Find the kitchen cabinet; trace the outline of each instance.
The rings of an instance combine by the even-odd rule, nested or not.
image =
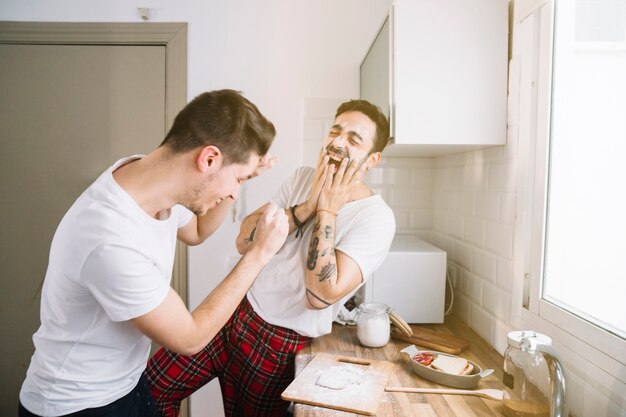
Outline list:
[[[506,144],[508,44],[508,0],[395,0],[360,67],[360,96],[378,105],[390,118],[392,142],[384,154],[391,156],[434,156],[451,153],[457,153],[484,147]]]

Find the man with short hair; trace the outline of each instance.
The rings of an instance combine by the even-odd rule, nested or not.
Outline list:
[[[211,341],[234,311],[260,271],[282,245],[287,235],[288,221],[283,211],[271,205],[262,213],[255,241],[233,270],[191,314],[181,298],[169,287],[177,238],[190,245],[200,244],[217,228],[239,193],[242,182],[258,174],[272,162],[266,156],[275,135],[275,129],[254,104],[232,89],[203,93],[189,103],[177,116],[170,131],[160,146],[145,156],[137,155],[119,160],[89,186],[66,213],[54,235],[41,300],[41,326],[33,337],[35,351],[20,393],[19,416],[107,416],[142,417],[159,415],[142,374],[149,356],[151,339],[179,354],[191,355],[202,349]]]
[[[231,319],[215,338],[198,355],[186,356],[162,349],[149,362],[145,373],[163,416],[177,416],[180,401],[215,377],[219,378],[227,417],[244,416],[284,416],[289,404],[279,397],[294,378],[296,352],[304,347],[315,337],[330,333],[333,321],[344,304],[384,261],[395,232],[395,220],[391,210],[379,195],[374,194],[362,181],[366,170],[378,164],[389,135],[388,121],[378,108],[363,100],[353,100],[342,104],[338,109],[316,168],[301,167],[280,188],[273,201],[259,208],[243,220],[237,242],[237,248],[244,257],[257,241],[262,212],[271,204],[281,207],[289,219],[289,235],[284,245],[261,273]]]

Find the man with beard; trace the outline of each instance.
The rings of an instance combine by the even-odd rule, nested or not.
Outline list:
[[[189,103],[177,116],[161,146],[144,156],[137,155],[119,160],[90,185],[64,216],[54,235],[41,300],[41,326],[32,339],[36,348],[20,393],[19,416],[102,416],[147,417],[159,415],[142,374],[149,356],[151,339],[177,353],[191,355],[203,349],[214,337],[239,304],[259,272],[282,245],[288,233],[288,220],[284,212],[271,205],[261,214],[255,240],[235,268],[191,314],[170,285],[177,238],[190,245],[200,244],[217,228],[240,191],[241,183],[266,168],[266,155],[275,135],[274,127],[251,102],[232,89],[203,93]]]
[[[341,307],[371,275],[384,259],[388,251],[395,232],[395,220],[390,208],[361,181],[366,170],[378,164],[389,135],[388,121],[378,108],[363,100],[353,100],[342,104],[338,109],[316,168],[301,167],[281,187],[273,200],[289,218],[289,235],[284,245],[263,270],[234,314],[215,339],[196,355],[184,356],[162,349],[150,360],[146,372],[147,378],[160,410],[167,417],[178,415],[180,401],[215,377],[219,377],[226,416],[284,416],[289,403],[279,397],[294,377],[295,354],[314,338],[329,333]],[[257,239],[259,220],[268,203],[247,216],[242,223],[236,247],[245,256]]]

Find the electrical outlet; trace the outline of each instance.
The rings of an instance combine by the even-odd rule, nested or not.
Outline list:
[[[453,289],[457,287],[457,267],[453,265],[449,264],[448,267],[448,271],[450,278]]]

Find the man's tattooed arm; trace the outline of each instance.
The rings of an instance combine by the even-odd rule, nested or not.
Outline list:
[[[318,212],[315,221],[311,238],[306,264],[307,268],[306,273],[307,298],[312,308],[321,309],[328,307],[331,303],[328,302],[326,294],[333,294],[335,285],[337,281],[337,264],[334,245],[335,243],[335,224],[336,216],[331,213],[322,212]]]

